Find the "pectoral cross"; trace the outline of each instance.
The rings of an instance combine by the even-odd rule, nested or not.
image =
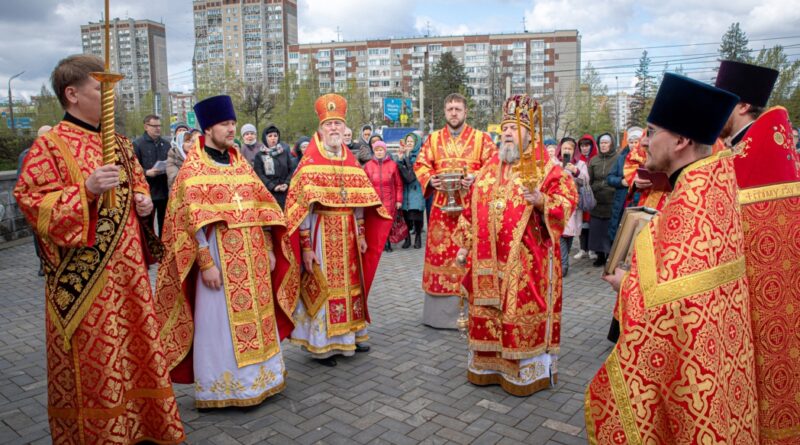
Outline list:
[[[236,201],[236,202],[238,209],[238,214],[241,214],[243,210],[241,202],[243,198],[236,192],[232,198],[232,201]]]
[[[340,191],[340,195],[342,198],[343,202],[346,202],[348,194],[345,188],[343,186]]]

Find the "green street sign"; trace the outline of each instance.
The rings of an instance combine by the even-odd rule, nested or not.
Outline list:
[[[194,111],[191,111],[187,112],[187,125],[191,128],[197,128],[197,124],[196,115]]]

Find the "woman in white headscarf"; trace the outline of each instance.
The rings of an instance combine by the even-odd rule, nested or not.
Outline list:
[[[185,130],[179,130],[176,134],[171,147],[168,153],[166,163],[166,171],[168,182],[168,187],[171,189],[179,170],[183,163],[188,153],[192,148],[194,141],[193,133]]]

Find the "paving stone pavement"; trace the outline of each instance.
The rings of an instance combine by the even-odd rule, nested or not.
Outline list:
[[[573,263],[565,285],[560,356],[558,363],[558,386],[523,398],[508,395],[498,387],[476,387],[466,382],[466,344],[455,331],[436,330],[421,325],[422,300],[421,277],[423,250],[398,249],[383,256],[370,299],[372,351],[341,360],[335,369],[316,365],[296,346],[283,342],[288,379],[286,390],[252,409],[230,409],[199,413],[193,406],[192,388],[188,385],[175,385],[188,444],[467,444],[586,444],[583,404],[583,390],[610,350],[611,344],[605,339],[614,299],[610,288],[598,278],[600,272],[585,259]],[[30,241],[0,251],[0,444],[50,444],[46,406],[43,279],[35,275],[38,264]]]

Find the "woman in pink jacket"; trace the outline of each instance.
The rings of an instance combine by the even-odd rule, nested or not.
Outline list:
[[[387,155],[387,149],[386,144],[382,141],[375,141],[372,146],[373,152],[373,158],[364,165],[364,170],[374,186],[377,193],[386,209],[395,218],[398,209],[402,206],[403,196],[403,184],[397,164]],[[385,247],[385,252],[392,252],[391,242],[387,239]]]
[[[576,147],[576,141],[572,138],[566,137],[561,140],[556,152],[557,161],[560,161],[566,173],[570,175],[575,182],[577,189],[589,182],[589,177],[587,165],[580,157],[575,155]],[[561,237],[561,251],[562,275],[564,278],[568,275],[569,265],[569,253],[572,246],[574,237],[580,236],[583,219],[583,212],[576,206],[575,210],[568,222]]]

